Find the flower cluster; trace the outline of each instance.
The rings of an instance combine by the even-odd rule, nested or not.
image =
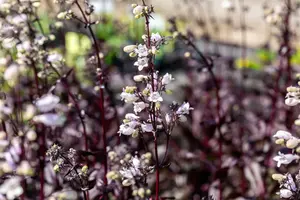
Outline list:
[[[280,167],[282,165],[288,165],[294,162],[297,162],[300,158],[299,154],[300,152],[300,139],[294,136],[289,132],[282,130],[278,130],[274,136],[276,144],[281,145],[289,149],[289,153],[284,153],[280,152],[272,159],[277,162],[277,167]],[[278,193],[281,198],[290,199],[298,199],[299,191],[298,192],[300,177],[298,173],[293,179],[293,174],[289,173],[284,175],[282,174],[272,174],[272,178],[280,183],[280,190]],[[298,104],[299,100],[298,98],[299,94],[299,87],[287,87],[287,93],[285,103],[289,106],[294,106]],[[299,125],[299,118],[295,122],[296,125]]]
[[[72,148],[66,151],[60,146],[56,144],[53,144],[48,150],[46,154],[50,159],[54,166],[53,169],[55,172],[59,172],[64,175],[64,178],[70,181],[75,181],[79,185],[82,190],[87,190],[88,188],[88,168],[85,164],[80,168],[79,164],[77,162],[77,158],[78,156],[76,150]]]
[[[170,40],[170,37],[164,37],[157,33],[150,33],[149,20],[153,11],[153,7],[147,7],[143,1],[144,5],[133,5],[133,13],[136,18],[144,17],[145,19],[146,35],[142,35],[143,43],[141,44],[125,46],[123,50],[131,57],[137,57],[137,60],[133,63],[139,73],[132,78],[136,84],[132,86],[126,86],[120,96],[125,103],[133,104],[134,113],[128,113],[120,126],[119,131],[120,135],[131,135],[132,137],[136,137],[140,136],[142,138],[152,133],[155,147],[156,173],[156,199],[159,199],[159,168],[161,167],[158,159],[158,145],[157,138],[163,136],[158,133],[165,133],[168,139],[176,123],[186,121],[186,117],[193,108],[191,108],[189,103],[185,102],[181,106],[174,102],[169,106],[170,110],[166,111],[163,105],[164,99],[164,95],[168,95],[172,93],[168,88],[168,86],[174,79],[172,75],[167,73],[162,76],[155,68],[154,63],[155,56],[159,53],[160,48]],[[133,157],[127,162],[127,166],[122,169],[120,173],[123,178],[123,185],[130,185],[136,182],[136,179],[140,179],[147,174],[149,170],[142,170],[144,167],[138,157]],[[144,190],[137,189],[137,194],[142,198],[144,198]],[[167,156],[167,148],[165,154]]]
[[[109,165],[112,170],[106,174],[107,178],[111,181],[118,183],[120,186],[131,187],[132,191],[132,195],[140,199],[144,199],[151,195],[151,191],[148,186],[147,177],[153,172],[154,168],[151,164],[152,154],[148,152],[140,156],[129,153],[127,149],[122,145],[115,147],[109,150],[108,153],[109,161]]]
[[[300,88],[298,87],[291,86],[287,88],[287,92],[288,92],[286,96],[285,103],[286,105],[291,106],[296,106],[300,101]]]
[[[150,43],[151,47],[149,47],[145,44],[131,45],[124,47],[124,51],[134,56],[138,56],[137,61],[133,64],[138,67],[138,71],[148,71],[148,74],[139,74],[134,76],[133,79],[137,84],[136,86],[126,86],[120,96],[126,103],[132,103],[135,114],[132,113],[126,114],[123,124],[120,127],[119,134],[132,135],[135,137],[140,133],[147,132],[151,132],[157,129],[162,129],[178,121],[185,121],[186,119],[185,115],[188,115],[190,110],[193,110],[188,103],[184,103],[179,107],[175,102],[172,106],[172,113],[163,115],[160,109],[163,98],[163,94],[169,94],[172,92],[167,89],[167,85],[173,81],[174,79],[171,74],[167,73],[160,77],[158,71],[153,72],[153,64],[151,60],[155,55],[162,44],[164,44],[165,39],[157,33],[151,35]],[[142,112],[149,113],[149,119],[144,120],[139,116]],[[153,114],[158,127],[153,127]],[[143,36],[145,43],[147,43],[147,36]],[[139,87],[141,82],[145,87]],[[152,113],[153,109],[154,113]]]

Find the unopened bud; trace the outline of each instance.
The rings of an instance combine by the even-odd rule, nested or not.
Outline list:
[[[133,52],[137,47],[136,45],[128,45],[124,47],[123,50],[124,52],[129,53]]]
[[[272,179],[280,182],[286,178],[284,175],[280,174],[273,174],[272,177]]]
[[[88,166],[86,165],[84,165],[81,170],[84,174],[87,173],[88,169]]]
[[[184,55],[185,58],[190,58],[191,54],[190,52],[185,52]]]
[[[53,168],[53,169],[55,172],[59,172],[59,168],[60,170],[59,165],[56,164]]]
[[[287,149],[288,148],[292,149],[295,148],[297,145],[298,147],[299,141],[297,138],[292,138],[290,139],[286,142]]]
[[[280,138],[282,139],[278,139],[274,142],[279,145],[285,144],[284,143],[284,139]]]

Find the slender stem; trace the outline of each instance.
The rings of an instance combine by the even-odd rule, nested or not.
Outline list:
[[[272,101],[272,108],[271,117],[267,127],[266,133],[269,137],[272,133],[272,132],[278,111],[277,105],[278,97],[280,97],[282,93],[281,94],[280,85],[280,79],[285,68],[283,67],[286,67],[287,73],[287,78],[285,87],[291,84],[291,74],[292,70],[290,61],[291,56],[290,52],[291,50],[290,41],[290,37],[291,33],[290,28],[291,2],[290,0],[286,0],[287,13],[285,14],[283,27],[282,34],[283,41],[281,45],[279,50],[280,54],[280,58],[279,65],[275,79],[275,83],[274,92],[271,97]],[[267,168],[269,167],[272,160],[271,157],[272,155],[271,148],[267,155],[266,162],[265,164]],[[286,109],[286,125],[288,129],[289,127],[289,122],[290,110]],[[267,185],[266,179],[262,179],[264,180],[264,189],[265,187],[266,189]],[[283,48],[287,48],[286,52],[282,52]]]
[[[159,200],[159,167],[158,148],[157,134],[156,117],[155,103],[153,101],[152,106],[152,111],[150,114],[150,118],[152,112],[152,124],[154,131],[154,142],[155,146],[156,174],[155,194],[155,199],[158,200]],[[154,82],[154,78],[155,68],[153,61],[153,56],[150,57],[149,61],[151,77],[151,81],[152,91],[153,92],[156,90]],[[147,46],[150,50],[151,47],[151,38],[150,34],[149,17],[148,15],[145,15],[145,27],[148,40],[147,43],[148,43]],[[146,6],[144,0],[142,0],[144,6]]]
[[[167,157],[168,153],[169,146],[170,140],[170,136],[168,133],[167,137],[166,148],[164,156],[161,162],[160,161],[160,165],[161,167],[164,163]]]
[[[155,137],[154,141],[155,145],[155,149],[156,165],[156,180],[155,191],[156,189],[155,195],[155,199],[158,200],[159,200],[159,179],[160,181],[159,174],[159,168],[158,153],[158,148],[157,137]]]
[[[54,68],[50,62],[49,64],[54,71],[59,77],[62,81],[61,81],[63,85],[67,90],[69,96],[72,100],[73,101],[79,118],[83,128],[84,141],[85,147],[85,151],[88,151],[89,149],[88,142],[88,138],[87,134],[86,127],[84,120],[84,117],[82,116],[78,101],[77,101],[75,97],[71,92],[68,85],[67,81],[63,80],[64,79],[67,77],[60,76],[62,75]]]
[[[103,70],[100,57],[100,49],[99,49],[95,35],[91,27],[91,25],[85,14],[78,1],[75,1],[75,3],[79,9],[84,19],[86,27],[87,27],[90,33],[93,40],[94,48],[96,52],[97,62],[97,68],[102,71],[98,78],[99,78],[100,84],[100,97],[98,105],[99,105],[100,111],[100,115],[102,126],[102,133],[103,147],[106,152],[107,146],[107,138],[106,134],[107,130],[107,126],[105,118],[104,99],[104,90],[103,85],[104,87],[103,80],[103,73],[102,75]],[[108,183],[106,175],[108,171],[107,158],[107,153],[105,153],[104,156],[104,164],[103,162],[104,168],[104,173],[103,182],[106,187]],[[104,198],[104,200],[109,199],[105,191]]]
[[[45,152],[45,148],[46,140],[44,131],[40,131],[41,136],[40,137],[40,151],[41,155],[40,162],[40,200],[44,200],[45,196],[44,195],[44,173],[45,159],[46,155]],[[35,83],[37,91],[39,97],[41,96],[40,92],[38,76],[38,72],[34,62],[32,59],[32,65],[34,73]],[[37,132],[39,132],[38,130],[40,126],[38,125],[36,126]]]
[[[74,170],[74,171],[79,178],[79,182],[81,186],[82,189],[84,186],[79,174],[76,168],[65,156],[61,154],[60,156],[71,165],[72,170]],[[84,196],[84,200],[89,200],[88,191],[86,191],[82,190]]]
[[[187,45],[191,46],[201,58],[201,62],[207,67],[209,73],[214,83],[215,87],[215,92],[217,104],[216,106],[217,112],[217,123],[216,121],[217,130],[219,134],[218,142],[218,146],[219,152],[218,151],[219,159],[219,164],[218,168],[220,171],[222,167],[223,147],[222,139],[221,124],[221,105],[220,90],[220,86],[216,77],[212,69],[213,67],[213,63],[210,59],[210,63],[208,60],[190,39],[184,35],[180,34],[181,38],[187,42]],[[223,191],[222,187],[221,180],[220,178],[219,187],[219,200],[222,200],[222,195]]]
[[[209,71],[210,75],[212,78],[215,85],[215,90],[217,103],[216,108],[217,106],[217,129],[219,133],[218,146],[219,144],[219,170],[221,170],[222,166],[223,147],[222,138],[221,125],[220,121],[221,115],[220,117],[221,107],[221,101],[219,93],[219,85],[217,80],[212,70],[212,68],[209,68]],[[222,195],[223,191],[221,179],[219,181],[219,200],[222,200]]]

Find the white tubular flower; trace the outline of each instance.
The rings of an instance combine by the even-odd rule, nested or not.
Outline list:
[[[26,105],[24,110],[23,117],[24,120],[29,120],[33,118],[36,112],[36,107],[33,105],[30,104]]]
[[[136,156],[132,158],[132,162],[134,167],[137,169],[139,169],[141,164],[141,163],[137,156]]]
[[[140,117],[132,113],[129,113],[125,115],[125,119],[126,119],[131,121],[138,120]]]
[[[0,115],[1,117],[4,113],[4,115],[8,115],[12,113],[13,109],[6,105],[4,101],[2,100],[0,100]]]
[[[137,45],[128,45],[124,47],[123,50],[124,52],[129,53],[133,52],[137,47]]]
[[[144,8],[144,6],[138,5],[133,9],[133,13],[135,16],[143,14]]]
[[[7,81],[10,86],[14,86],[18,80],[19,79],[20,71],[19,66],[15,64],[13,64],[9,66],[5,71],[3,76],[6,81]]]
[[[165,119],[168,126],[171,122],[171,118],[170,114],[166,114],[165,117]]]
[[[57,53],[53,53],[49,55],[48,54],[47,61],[53,63],[61,62],[63,59],[62,55]]]
[[[128,113],[127,115],[126,113],[125,119],[123,121],[124,123],[122,125],[121,124],[118,132],[121,136],[121,134],[126,135],[130,135],[139,133],[138,132],[137,127],[141,126],[139,121],[136,121],[140,118],[139,117],[132,113]]]
[[[16,172],[19,175],[28,176],[32,176],[34,175],[34,171],[32,167],[30,165],[28,161],[21,161],[20,165],[17,167]]]
[[[287,189],[280,189],[279,193],[281,198],[289,198],[293,195],[292,191],[291,191]]]
[[[286,180],[286,176],[281,174],[272,174],[272,179],[280,182],[284,180],[285,178]]]
[[[124,91],[123,91],[120,96],[121,96],[121,100],[123,100],[127,103],[132,103],[138,100],[139,98],[134,94],[128,93]]]
[[[19,197],[23,192],[22,186],[21,185],[21,181],[22,181],[21,177],[15,176],[14,177],[7,179],[1,184],[0,189],[0,194],[5,194],[8,200],[9,199],[15,199]]]
[[[122,181],[122,185],[126,187],[127,187],[134,184],[136,182],[132,179],[126,179]]]
[[[133,103],[134,105],[134,111],[136,114],[144,110],[147,106],[148,105],[143,102],[135,102]]]
[[[285,104],[289,106],[297,106],[295,105],[299,104],[299,100],[298,100],[294,98],[289,98],[285,99]]]
[[[176,114],[180,115],[189,114],[189,111],[192,110],[193,110],[193,109],[188,102],[186,103],[185,101],[178,109],[176,112]]]
[[[151,92],[149,97],[148,98],[149,101],[154,102],[162,102],[163,100],[163,99],[159,93],[160,92]]]
[[[281,139],[288,140],[292,138],[292,134],[286,131],[280,130],[278,131],[277,131],[275,135],[273,137],[277,139]]]
[[[174,81],[174,78],[172,78],[172,75],[168,73],[167,73],[163,76],[162,80],[162,84],[165,85],[169,84],[173,79]]]
[[[286,181],[285,182],[284,184],[283,182],[283,186],[288,189],[295,192],[296,190],[297,192],[297,187],[295,183],[293,178],[292,178],[291,174],[288,174],[287,177]]]
[[[299,139],[295,137],[293,137],[286,142],[286,147],[292,149],[298,146],[299,142]]]
[[[155,55],[158,51],[158,50],[156,46],[152,46],[151,49],[151,53]]]
[[[48,113],[46,114],[38,115],[33,118],[33,121],[38,123],[42,123],[47,126],[55,127],[59,127],[63,126],[66,120],[65,116],[58,114]]]
[[[139,57],[147,57],[148,55],[148,50],[146,46],[146,45],[139,44],[137,48],[135,49],[135,53],[138,54]]]
[[[152,44],[156,45],[160,43],[161,42],[163,38],[161,37],[159,33],[154,33],[156,34],[152,33],[151,38],[151,40]]]
[[[142,82],[144,80],[148,79],[148,77],[144,75],[135,75],[133,78],[135,82]]]
[[[148,65],[149,59],[146,57],[139,57],[138,59],[134,64],[134,66],[138,66],[138,70],[141,71],[146,67],[148,67]]]
[[[179,115],[178,118],[179,121],[182,122],[186,122],[187,121],[187,117],[184,115]]]
[[[146,124],[142,124],[141,127],[143,132],[152,132],[153,131],[153,127],[152,124],[148,123],[144,123]]]
[[[59,97],[52,94],[45,94],[47,95],[43,95],[40,99],[37,100],[35,104],[37,107],[39,111],[43,112],[47,112],[52,110],[56,107],[60,100],[60,98]]]
[[[35,141],[37,139],[37,135],[35,131],[33,130],[29,130],[26,134],[26,138],[30,141]]]
[[[280,152],[279,151],[278,156],[276,156],[272,159],[277,162],[277,167],[280,167],[281,165],[282,164],[287,165],[294,161],[294,160],[298,160],[299,158],[299,156],[298,155],[290,154],[284,154]]]
[[[121,124],[118,132],[121,136],[121,134],[126,135],[132,135],[135,131],[136,133],[136,129],[133,128],[126,124],[122,124],[122,126]]]

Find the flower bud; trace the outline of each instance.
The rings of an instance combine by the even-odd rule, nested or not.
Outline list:
[[[88,170],[88,166],[86,165],[84,165],[81,170],[84,174],[86,174]]]
[[[138,19],[143,15],[135,15],[135,18]]]
[[[128,55],[131,57],[136,57],[138,55],[134,52],[132,52]]]
[[[116,157],[116,152],[112,151],[110,151],[109,153],[108,151],[108,156],[110,160],[114,160]]]
[[[184,55],[185,58],[189,58],[191,55],[191,53],[189,52],[185,52]]]
[[[133,78],[135,82],[141,82],[146,79],[147,79],[147,76],[143,75],[135,75]]]
[[[55,172],[59,172],[60,168],[59,165],[56,164],[53,168],[53,169]]]
[[[284,143],[284,139],[280,138],[281,139],[278,139],[274,142],[279,145],[285,144]]]
[[[160,109],[161,105],[159,102],[156,102],[155,105],[155,109],[158,110]]]
[[[30,141],[35,141],[37,139],[37,135],[35,131],[33,130],[29,130],[26,134],[26,138]]]
[[[138,136],[138,131],[134,131],[132,134],[132,136],[133,138],[137,138]]]
[[[150,160],[152,156],[153,155],[149,152],[148,152],[144,154],[145,158]]]
[[[167,95],[172,95],[173,94],[172,90],[168,89],[165,91]]]
[[[138,195],[142,198],[146,197],[145,196],[145,189],[143,188],[139,188],[138,191]]]
[[[133,12],[133,13],[135,16],[142,15],[144,10],[144,6],[138,5],[134,7]]]
[[[150,90],[146,88],[142,91],[142,94],[145,96],[149,96],[150,92]]]
[[[299,141],[297,138],[292,138],[290,139],[286,142],[287,149],[288,148],[292,149],[295,148],[297,145],[298,147]]]
[[[133,94],[137,88],[138,87],[132,86],[128,86],[125,88],[125,92],[128,93]]]
[[[297,121],[296,119],[294,123],[296,126],[300,126],[300,119],[297,119]]]
[[[111,171],[107,173],[106,176],[108,179],[113,179],[113,178],[115,175],[116,174],[115,171]]]
[[[290,87],[287,87],[286,91],[287,89],[287,92],[297,92],[298,91],[297,87],[292,86],[288,86]]]
[[[129,53],[133,52],[137,47],[136,45],[128,45],[124,47],[123,50],[124,52]]]
[[[131,159],[132,155],[128,153],[128,155],[127,153],[124,158],[127,162],[128,161]]]
[[[178,36],[179,34],[176,30],[173,34],[173,38],[179,37]]]
[[[41,3],[39,2],[33,2],[32,5],[34,7],[39,7]]]
[[[280,182],[286,178],[287,177],[281,174],[273,174],[272,177],[272,179]]]
[[[294,106],[298,104],[299,102],[300,101],[294,98],[288,98],[285,100],[285,104],[289,106]]]
[[[293,191],[292,193],[289,189],[281,189],[279,193],[280,193],[280,197],[283,198],[289,198],[293,195]]]
[[[67,12],[60,12],[57,16],[58,19],[65,19],[65,18],[67,14]]]
[[[151,190],[149,189],[146,190],[146,195],[149,196],[151,195]]]
[[[126,187],[129,186],[133,184],[133,180],[128,179],[124,179],[126,180],[122,181],[122,185]]]
[[[133,190],[132,193],[133,196],[137,196],[138,194],[138,190]]]

